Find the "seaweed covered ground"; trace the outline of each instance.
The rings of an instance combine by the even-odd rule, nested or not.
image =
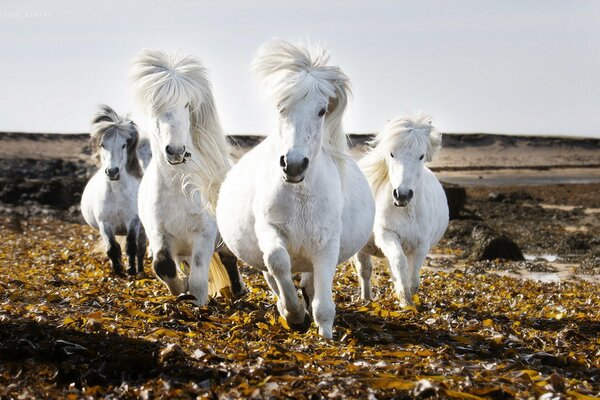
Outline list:
[[[375,300],[369,303],[360,302],[357,282],[350,263],[340,266],[335,282],[336,318],[334,340],[321,340],[314,327],[305,335],[291,331],[279,317],[262,277],[245,266],[241,266],[249,291],[237,301],[225,295],[211,300],[206,308],[175,300],[151,274],[135,280],[111,277],[105,256],[95,251],[99,234],[86,226],[42,213],[26,218],[4,214],[0,221],[0,398],[193,398],[368,398],[372,399],[426,397],[467,399],[504,398],[584,399],[600,395],[600,291],[592,279],[571,278],[548,282],[502,276],[503,269],[553,269],[553,263],[537,259],[515,264],[501,261],[473,262],[463,257],[469,246],[468,225],[481,220],[511,235],[527,254],[555,254],[575,272],[582,265],[591,264],[588,274],[596,274],[598,219],[592,208],[596,186],[565,187],[578,193],[559,193],[559,189],[469,189],[467,208],[460,220],[453,221],[446,236],[427,261],[415,307],[400,309],[395,301],[384,264],[377,265]],[[576,198],[582,203],[556,208],[570,198]]]

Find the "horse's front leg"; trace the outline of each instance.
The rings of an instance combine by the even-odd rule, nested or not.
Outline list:
[[[413,305],[411,284],[412,285],[409,269],[408,261],[402,249],[399,235],[394,232],[384,229],[376,235],[376,241],[377,245],[382,251],[389,262],[391,273],[394,281],[395,291],[402,307],[409,305]]]
[[[263,271],[263,275],[267,283],[273,294],[277,297],[279,297],[279,290],[277,286],[277,283],[272,275],[267,271]]]
[[[187,291],[187,282],[179,276],[176,264],[171,254],[166,238],[158,232],[154,231],[149,231],[149,237],[150,247],[152,251],[153,259],[153,269],[159,280],[163,281],[168,288],[171,294],[176,296]]]
[[[138,233],[137,244],[137,271],[140,275],[144,273],[144,266],[146,251],[146,245],[147,239],[144,228],[140,223],[140,228]]]
[[[335,305],[333,299],[332,286],[339,255],[339,239],[333,240],[313,258],[313,288],[314,292],[311,304],[314,319],[318,327],[319,333],[324,338],[331,339],[333,335],[333,326],[335,315]]]
[[[272,225],[265,224],[257,228],[257,235],[259,242],[259,246],[263,254],[263,258],[269,274],[272,276],[278,289],[278,300],[277,304],[279,313],[285,318],[288,324],[292,329],[304,332],[310,327],[311,320],[309,315],[297,296],[296,289],[292,280],[290,257],[283,239]]]
[[[123,275],[122,265],[121,260],[121,255],[122,255],[120,246],[116,240],[115,236],[112,230],[105,224],[100,223],[99,228],[100,232],[107,249],[107,255],[110,261],[113,273],[119,276]]]
[[[209,269],[210,263],[214,250],[214,244],[216,240],[217,232],[216,227],[213,229],[204,229],[194,240],[192,253],[191,268],[189,278],[189,292],[197,299],[193,302],[197,305],[202,306],[208,302],[208,291]]]
[[[413,295],[418,292],[420,284],[420,270],[425,260],[429,250],[427,246],[422,246],[417,248],[410,257],[407,257],[408,261],[408,266],[412,273],[410,278],[411,286],[411,291]]]
[[[237,258],[227,247],[223,246],[218,252],[220,258],[225,268],[231,283],[231,287],[232,293],[236,298],[241,297],[244,293],[246,287],[242,278],[239,272],[237,264]]]
[[[136,274],[136,259],[138,252],[138,238],[141,227],[140,221],[136,216],[129,224],[127,232],[126,241],[126,248],[128,259],[128,268],[127,273],[132,276]]]

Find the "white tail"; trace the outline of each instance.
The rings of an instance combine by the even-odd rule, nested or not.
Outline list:
[[[228,274],[222,262],[218,253],[213,253],[212,259],[211,259],[209,267],[209,296],[216,296],[220,295],[222,289],[226,287],[231,287],[231,282]]]

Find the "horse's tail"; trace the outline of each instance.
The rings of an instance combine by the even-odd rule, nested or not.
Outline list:
[[[224,288],[232,286],[229,276],[225,267],[220,258],[219,254],[215,252],[212,257],[210,262],[209,269],[209,285],[208,289],[209,293],[209,296],[219,295]]]

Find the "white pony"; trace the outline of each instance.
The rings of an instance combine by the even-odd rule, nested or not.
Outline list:
[[[321,336],[331,338],[335,312],[332,296],[332,284],[337,264],[347,260],[365,244],[371,232],[375,208],[373,199],[366,180],[356,164],[347,155],[346,137],[340,123],[346,107],[349,80],[339,68],[328,64],[328,54],[324,49],[295,45],[278,38],[260,47],[253,65],[280,113],[278,130],[241,158],[222,184],[217,207],[217,219],[224,242],[243,261],[263,271],[266,280],[278,298],[277,305],[279,312],[293,329],[306,331],[311,323],[310,315],[299,300],[292,278],[292,273],[301,273],[306,302],[313,315]]]
[[[231,165],[228,155],[228,146],[218,118],[211,89],[206,70],[198,60],[191,56],[178,53],[155,50],[145,50],[133,60],[130,74],[137,99],[155,125],[150,135],[152,157],[140,186],[139,199],[140,217],[148,235],[153,258],[153,267],[156,274],[167,286],[172,294],[179,295],[189,290],[197,305],[204,305],[208,300],[209,292],[214,293],[224,286],[231,284],[233,293],[238,294],[243,291],[243,285],[237,269],[236,258],[224,249],[220,250],[221,258],[213,255],[219,237],[214,212],[219,187]],[[181,275],[178,266],[186,266],[185,276]],[[209,268],[213,287],[209,289]],[[221,259],[225,265],[227,274],[222,269]]]
[[[445,193],[440,183],[433,173],[424,164],[431,161],[441,146],[442,135],[432,127],[430,116],[419,114],[412,118],[402,118],[391,121],[376,137],[372,143],[374,147],[359,163],[369,182],[376,200],[376,213],[373,234],[369,242],[354,259],[361,287],[361,297],[365,300],[371,299],[371,275],[372,271],[371,256],[384,257],[388,259],[396,292],[402,305],[413,304],[412,295],[419,290],[419,272],[423,262],[430,249],[439,241],[448,226],[449,214]]]
[[[93,156],[101,166],[87,184],[82,195],[81,210],[84,218],[89,225],[100,231],[103,240],[107,248],[107,253],[115,274],[122,274],[121,249],[114,235],[126,235],[126,248],[129,263],[127,272],[131,275],[136,275],[136,258],[137,260],[137,272],[142,273],[146,246],[146,238],[138,216],[137,198],[142,172],[137,156],[138,132],[135,124],[130,120],[120,117],[114,110],[107,106],[101,106],[91,125],[91,145]]]

